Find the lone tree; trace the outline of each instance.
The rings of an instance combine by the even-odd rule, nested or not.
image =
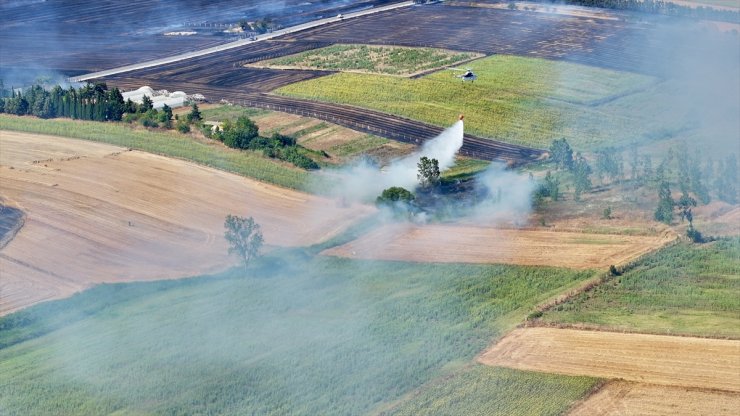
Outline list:
[[[430,159],[425,156],[422,156],[419,163],[417,165],[418,169],[417,178],[422,186],[425,188],[438,183],[440,175],[439,164],[437,159]]]
[[[671,190],[667,181],[664,180],[659,183],[659,202],[654,214],[655,220],[662,222],[669,225],[673,219],[673,211],[675,203],[671,195]]]
[[[263,243],[263,236],[260,230],[260,225],[255,222],[252,217],[245,218],[231,215],[227,215],[224,225],[226,229],[225,238],[229,243],[229,254],[235,253],[241,256],[246,271],[251,260],[257,256]]]
[[[415,196],[410,192],[404,188],[400,187],[392,187],[384,190],[380,196],[376,200],[376,204],[381,205],[388,205],[392,206],[395,202],[400,202],[408,204],[415,200]]]
[[[186,118],[189,124],[190,123],[198,123],[202,121],[202,116],[196,103],[192,103],[191,111],[187,114]]]
[[[576,201],[580,201],[580,195],[591,188],[591,181],[589,177],[592,172],[592,170],[590,166],[582,155],[578,153],[573,164],[572,172],[573,171],[575,189],[574,198]]]

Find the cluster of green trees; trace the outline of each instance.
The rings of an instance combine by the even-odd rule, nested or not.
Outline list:
[[[266,18],[262,19],[259,19],[254,22],[250,22],[244,19],[239,22],[239,26],[245,31],[252,31],[258,34],[263,34],[276,28],[276,23],[270,18]]]
[[[31,115],[42,118],[66,117],[76,119],[100,121],[120,121],[124,113],[132,111],[135,104],[128,102],[124,102],[121,92],[116,88],[108,89],[106,84],[101,82],[91,83],[79,88],[71,87],[67,89],[57,86],[48,91],[39,85],[35,85],[22,91],[6,90],[0,81],[0,97],[0,112],[17,115]]]
[[[554,140],[550,148],[550,160],[555,163],[557,169],[569,171],[573,175],[574,189],[574,199],[579,202],[582,193],[589,190],[592,185],[590,177],[593,172],[592,168],[580,152],[573,155],[573,151],[565,138]],[[554,200],[557,200],[559,193],[559,181],[556,177],[555,179],[549,171],[545,179],[545,183],[537,190],[536,197],[550,197]]]
[[[408,218],[420,212],[421,208],[417,202],[417,195],[410,191],[402,187],[394,187],[383,190],[381,194],[376,200],[376,205],[389,208],[398,216],[404,217]],[[422,156],[417,164],[417,177],[420,187],[418,192],[429,194],[434,193],[441,181],[439,163],[437,159]]]
[[[216,127],[212,132],[207,126],[203,131],[209,137],[221,141],[226,145],[233,148],[262,151],[265,156],[286,161],[306,170],[319,169],[319,165],[312,159],[305,155],[306,149],[298,145],[295,138],[275,133],[270,137],[263,137],[259,135],[259,128],[252,120],[245,116],[240,116],[235,122],[225,121],[220,128]]]
[[[740,17],[740,12],[734,10],[716,9],[709,6],[702,6],[694,7],[681,5],[667,1],[654,0],[558,0],[537,0],[542,3],[559,4],[563,4],[591,7],[597,7],[618,10],[626,10],[657,14],[685,17],[733,22],[737,22]]]
[[[688,220],[689,224],[689,235],[693,240],[701,239],[697,231],[693,229],[693,219],[692,208],[697,206],[698,202],[706,204],[712,200],[712,189],[719,200],[732,204],[737,203],[738,164],[736,154],[730,154],[716,163],[710,158],[703,161],[699,150],[690,152],[686,143],[680,143],[677,148],[671,148],[656,170],[654,180],[657,186],[659,201],[654,216],[656,220],[669,224],[673,221],[676,209],[682,221]],[[681,192],[681,197],[676,201],[672,196],[671,183],[676,183]]]

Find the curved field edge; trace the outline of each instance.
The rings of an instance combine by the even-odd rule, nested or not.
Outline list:
[[[508,266],[447,265],[360,261],[311,256],[301,250],[287,250],[262,258],[247,278],[236,272],[179,281],[101,285],[65,300],[41,304],[0,319],[0,406],[10,414],[37,414],[51,411],[76,414],[210,412],[224,414],[357,414],[383,410],[432,380],[452,374],[469,363],[494,338],[500,336],[522,320],[528,310],[552,293],[592,275],[563,269]],[[534,393],[532,400],[546,401]]]
[[[740,237],[726,239],[703,245],[693,245],[685,242],[669,246],[646,256],[637,262],[621,276],[611,276],[600,283],[574,296],[567,301],[550,307],[535,324],[602,329],[608,330],[660,334],[740,339],[740,243]]]
[[[309,174],[305,171],[282,164],[263,157],[255,152],[231,150],[219,145],[210,145],[188,136],[171,132],[158,132],[135,128],[123,124],[61,119],[41,119],[28,116],[22,117],[0,114],[0,129],[67,137],[106,143],[130,148],[164,156],[172,157],[186,160],[292,189],[308,190],[308,178]]]

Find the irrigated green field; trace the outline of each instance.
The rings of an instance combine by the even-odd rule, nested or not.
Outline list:
[[[304,69],[312,69],[336,71],[348,71],[374,73],[392,75],[409,75],[419,72],[456,64],[465,61],[484,55],[470,52],[458,52],[432,48],[419,48],[388,46],[354,45],[337,44],[296,54],[260,62],[256,66]]]
[[[0,130],[10,130],[53,135],[102,142],[144,151],[156,154],[188,160],[201,164],[286,187],[296,189],[306,189],[308,172],[266,157],[256,151],[240,151],[229,149],[218,143],[211,143],[196,140],[190,136],[168,131],[150,131],[120,123],[108,123],[63,119],[46,120],[33,117],[22,117],[0,114]]]
[[[658,333],[740,338],[740,238],[701,245],[691,245],[684,243],[666,248],[641,260],[634,269],[545,313],[542,319],[546,322],[573,324],[582,323],[602,326],[611,329],[650,332]]]
[[[66,300],[42,304],[0,320],[0,409],[4,415],[69,414],[213,414],[308,415],[357,414],[389,409],[400,403],[399,413],[447,409],[452,413],[468,415],[471,407],[454,407],[456,397],[487,394],[469,403],[488,403],[508,414],[534,414],[539,408],[556,415],[592,386],[593,380],[478,368],[459,374],[492,339],[523,319],[535,304],[592,274],[552,268],[371,262],[309,256],[300,252],[282,252],[263,259],[248,278],[235,274],[177,281],[100,286]],[[459,390],[433,381],[452,374]],[[430,393],[423,389],[416,398],[407,395],[429,382]],[[430,401],[430,396],[439,394],[444,403]]]
[[[436,380],[423,387],[419,392],[388,413],[395,416],[449,415],[453,414],[466,415],[509,416],[551,416],[560,415],[594,386],[598,379],[587,377],[564,377],[560,375],[513,370],[507,368],[477,365],[465,369],[444,380]],[[534,395],[538,400],[531,400]]]
[[[577,149],[611,146],[643,138],[659,138],[681,130],[684,126],[671,112],[669,117],[654,106],[635,106],[633,95],[644,104],[664,92],[665,86],[652,77],[536,58],[497,55],[467,63],[479,78],[474,83],[464,83],[451,71],[443,70],[418,79],[412,79],[366,74],[342,73],[289,85],[275,91],[280,94],[310,99],[357,105],[445,126],[460,113],[466,114],[466,131],[473,134],[541,148],[547,147],[554,138],[565,137]],[[621,100],[627,100],[628,105],[622,105]]]

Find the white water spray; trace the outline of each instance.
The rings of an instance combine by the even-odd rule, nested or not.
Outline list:
[[[436,137],[424,143],[419,151],[393,162],[382,170],[381,170],[364,162],[340,171],[340,183],[337,187],[338,195],[346,200],[367,202],[374,199],[385,189],[395,186],[413,190],[418,185],[417,174],[417,164],[422,156],[438,160],[440,172],[447,170],[455,163],[455,155],[462,146],[463,142],[464,125],[461,119]]]

